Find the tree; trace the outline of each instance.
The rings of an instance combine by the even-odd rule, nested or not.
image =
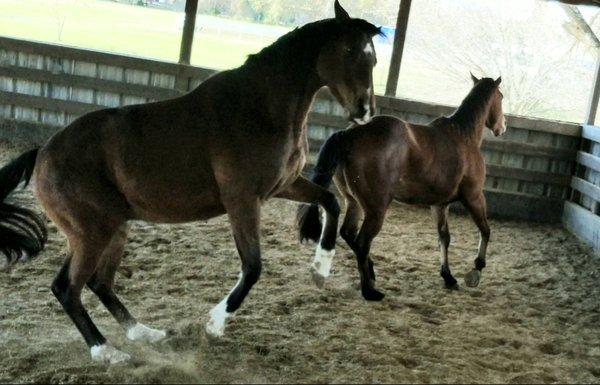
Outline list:
[[[418,61],[449,79],[448,83],[469,84],[469,70],[479,76],[503,76],[502,90],[505,95],[505,109],[512,114],[575,120],[580,120],[585,107],[585,92],[581,92],[581,79],[591,78],[591,71],[586,69],[585,60],[591,60],[590,56],[578,42],[562,30],[557,13],[557,4],[536,2],[530,11],[516,17],[520,20],[501,19],[496,5],[488,2],[475,6],[466,2],[443,7],[432,0],[418,2],[419,6],[428,8],[419,12],[429,14],[429,19],[437,22],[409,24],[408,46]]]

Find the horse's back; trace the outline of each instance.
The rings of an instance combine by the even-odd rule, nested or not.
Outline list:
[[[207,151],[207,130],[199,121],[198,115],[189,114],[189,106],[177,106],[186,100],[168,100],[168,101],[100,110],[86,114],[55,134],[40,151],[36,171],[36,183],[39,197],[42,202],[53,197],[65,202],[97,202],[102,201],[115,207],[107,212],[118,213],[126,219],[135,218],[165,222],[189,220],[206,216],[198,212],[204,209],[212,215],[220,210],[217,200],[218,195]],[[207,204],[190,207],[200,201],[209,203],[207,209]],[[169,211],[161,216],[153,214],[160,211]],[[171,205],[171,210],[162,209]]]
[[[461,161],[459,152],[450,139],[444,136],[443,127],[436,126],[438,122],[434,122],[430,125],[421,125],[409,123],[392,116],[377,116],[367,125],[351,127],[347,132],[348,149],[344,162],[344,170],[346,182],[356,195],[366,197],[364,201],[373,200],[375,195],[385,197],[391,194],[396,199],[404,202],[432,204],[445,199],[451,199],[456,192],[461,173],[458,169]]]

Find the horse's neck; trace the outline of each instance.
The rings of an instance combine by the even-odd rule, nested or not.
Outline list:
[[[463,102],[459,107],[450,117],[453,123],[452,127],[467,141],[480,147],[482,143],[485,127],[485,123],[491,106],[489,100],[481,101],[480,104],[474,104]]]
[[[317,91],[323,86],[314,72],[308,72],[300,76],[297,74],[287,74],[283,72],[270,77],[265,81],[264,88],[267,94],[268,114],[273,123],[284,128],[293,128],[295,131],[302,130]]]

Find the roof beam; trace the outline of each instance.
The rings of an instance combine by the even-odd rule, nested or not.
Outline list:
[[[401,0],[399,10],[394,37],[393,47],[387,82],[385,95],[390,96],[396,96],[397,86],[399,78],[401,64],[403,52],[406,36],[411,4],[412,0]]]
[[[194,33],[197,8],[198,4],[198,0],[186,0],[185,11],[185,18],[180,49],[179,64],[190,64],[190,60],[191,56]]]

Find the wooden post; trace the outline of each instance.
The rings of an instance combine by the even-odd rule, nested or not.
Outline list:
[[[186,0],[185,11],[185,18],[182,37],[180,51],[179,63],[184,64],[190,64],[191,53],[193,41],[198,0]]]
[[[395,33],[392,53],[385,93],[388,96],[395,96],[399,77],[402,58],[406,35],[411,4],[412,0],[401,0],[400,4]]]
[[[596,118],[596,114],[600,97],[600,50],[598,50],[596,68],[594,80],[594,85],[589,102],[586,118],[586,123],[589,125],[594,125]]]

